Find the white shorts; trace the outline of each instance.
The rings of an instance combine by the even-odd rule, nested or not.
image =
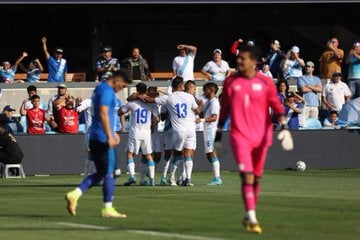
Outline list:
[[[172,145],[173,149],[178,150],[176,151],[181,151],[185,148],[195,150],[196,148],[196,131],[184,131],[180,132],[173,132],[172,137]]]
[[[152,153],[151,140],[151,138],[141,139],[134,139],[129,137],[128,139],[126,151],[131,152],[137,155],[138,154],[140,149],[141,149],[142,154],[147,155]]]
[[[172,131],[167,131],[163,133],[164,151],[165,150],[171,150],[173,149],[172,144],[172,139],[173,135]]]
[[[152,151],[155,153],[156,152],[162,152],[162,134],[158,132],[155,132],[151,134]]]
[[[204,149],[205,153],[210,153],[214,151],[214,142],[217,129],[215,128],[204,128],[203,132],[204,140]]]

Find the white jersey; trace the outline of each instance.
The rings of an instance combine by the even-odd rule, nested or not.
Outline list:
[[[204,123],[204,129],[215,128],[215,129],[217,128],[220,112],[220,105],[219,101],[217,97],[214,97],[206,102],[203,109],[204,117],[204,118],[208,118],[212,116],[213,115],[217,115],[217,120],[214,122],[208,123]]]
[[[198,106],[193,95],[183,92],[177,91],[172,94],[168,96],[162,96],[154,100],[158,104],[165,105],[170,115],[171,122],[173,131],[177,132],[188,131],[195,131],[196,126],[195,121],[196,120],[194,110],[198,108]]]
[[[130,111],[130,127],[129,138],[136,139],[146,139],[146,138],[150,139],[151,134],[151,130],[152,116],[159,116],[157,105],[153,104],[144,103],[143,101],[139,100],[128,102],[128,103],[120,108],[123,113]]]
[[[26,110],[28,110],[33,108],[33,105],[30,99],[26,102],[25,101],[24,108]],[[41,101],[39,108],[45,110],[46,110],[46,105]]]
[[[185,56],[186,57],[179,56],[175,57],[173,61],[173,70],[175,70],[178,76],[182,77],[183,78],[185,82],[189,80],[194,80],[194,65],[195,53],[194,55],[191,51],[190,53]]]
[[[86,99],[81,102],[81,104],[76,109],[78,113],[80,113],[84,112],[85,122],[85,132],[88,133],[90,132],[90,128],[92,124],[92,112],[93,114],[92,107],[92,100],[90,99]]]
[[[224,81],[226,78],[227,74],[230,69],[229,65],[226,61],[222,60],[221,60],[220,64],[217,64],[217,63],[213,61],[209,61],[203,68],[202,70],[211,74],[212,75],[212,79],[210,80],[219,81]]]

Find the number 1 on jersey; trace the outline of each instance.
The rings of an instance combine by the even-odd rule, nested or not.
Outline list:
[[[187,116],[187,105],[184,103],[179,104],[179,103],[175,105],[177,113],[178,118],[186,118]]]

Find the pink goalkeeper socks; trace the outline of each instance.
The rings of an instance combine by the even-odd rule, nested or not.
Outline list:
[[[255,204],[255,208],[258,202],[260,189],[260,184],[254,184],[253,187],[254,192]]]
[[[244,184],[243,184],[241,188],[242,195],[246,211],[253,210],[255,210],[255,206],[256,204],[254,190],[254,185]]]

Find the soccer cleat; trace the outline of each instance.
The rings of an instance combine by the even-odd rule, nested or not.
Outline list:
[[[212,179],[207,185],[209,186],[220,185],[222,184],[222,179],[220,178],[216,178]]]
[[[250,224],[250,232],[258,234],[261,234],[262,233],[262,229],[260,225],[257,223],[255,224]]]
[[[184,179],[186,180],[182,181],[182,186],[193,186],[193,184],[192,184],[190,179]]]
[[[160,181],[160,186],[166,186],[167,185],[167,181],[166,177],[162,177]]]
[[[246,217],[244,217],[242,223],[246,230],[250,232],[251,230],[250,224],[251,226],[251,224],[248,218]]]
[[[67,201],[67,209],[69,213],[73,216],[77,215],[76,214],[77,203],[79,198],[76,194],[75,191],[70,191],[72,192],[68,192],[65,196],[65,200]]]
[[[174,179],[170,179],[170,185],[173,186],[178,186],[175,180]]]
[[[150,184],[148,185],[152,186],[155,186],[155,182],[154,179],[150,179]]]
[[[131,177],[123,184],[126,186],[130,186],[132,184],[136,184],[136,177]]]
[[[139,184],[141,186],[150,186],[150,183],[146,180],[141,180]]]
[[[127,216],[128,215],[117,212],[115,208],[103,208],[101,212],[102,216],[102,217],[111,218],[126,218]]]

